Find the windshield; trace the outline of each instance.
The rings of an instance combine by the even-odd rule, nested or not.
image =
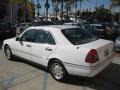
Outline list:
[[[73,44],[76,45],[83,44],[94,41],[98,38],[94,36],[93,35],[86,31],[81,28],[69,28],[71,29],[66,29],[62,30],[62,32],[67,39]]]

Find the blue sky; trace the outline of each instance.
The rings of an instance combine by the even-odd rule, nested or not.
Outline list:
[[[103,5],[104,3],[105,8],[109,8],[110,4],[110,0],[89,0],[89,2],[86,0],[84,0],[82,3],[81,7],[83,8],[81,9],[85,9],[89,8],[94,9],[97,3],[98,7],[99,5]],[[46,0],[39,0],[39,2],[41,5],[40,13],[43,14],[45,13],[45,9],[44,4]],[[49,13],[52,13],[53,11],[51,0],[49,0],[50,8],[49,9]],[[32,0],[36,3],[38,1],[36,0]],[[78,1],[78,8],[79,10],[79,5],[80,3]]]

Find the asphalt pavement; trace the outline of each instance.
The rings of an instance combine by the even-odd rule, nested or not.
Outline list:
[[[17,58],[14,58],[16,59],[10,61],[6,59],[6,58],[1,48],[0,53],[0,90],[120,90],[120,54],[118,53],[114,53],[113,58],[112,56],[113,61],[107,68],[98,75],[93,78],[86,78],[75,76],[70,76],[63,82],[59,82],[53,79],[49,73],[44,69],[40,67],[22,60]]]

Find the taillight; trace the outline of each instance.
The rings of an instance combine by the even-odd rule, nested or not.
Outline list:
[[[95,49],[91,49],[93,50],[90,50],[86,58],[85,62],[90,63],[94,63],[98,61],[99,59],[97,52]]]

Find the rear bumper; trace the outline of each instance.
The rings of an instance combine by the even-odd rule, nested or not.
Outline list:
[[[111,57],[110,59],[109,57],[107,60],[102,63],[101,63],[94,67],[88,67],[76,65],[65,63],[64,64],[66,69],[68,73],[68,74],[82,76],[89,77],[93,77],[105,69],[112,61]]]

